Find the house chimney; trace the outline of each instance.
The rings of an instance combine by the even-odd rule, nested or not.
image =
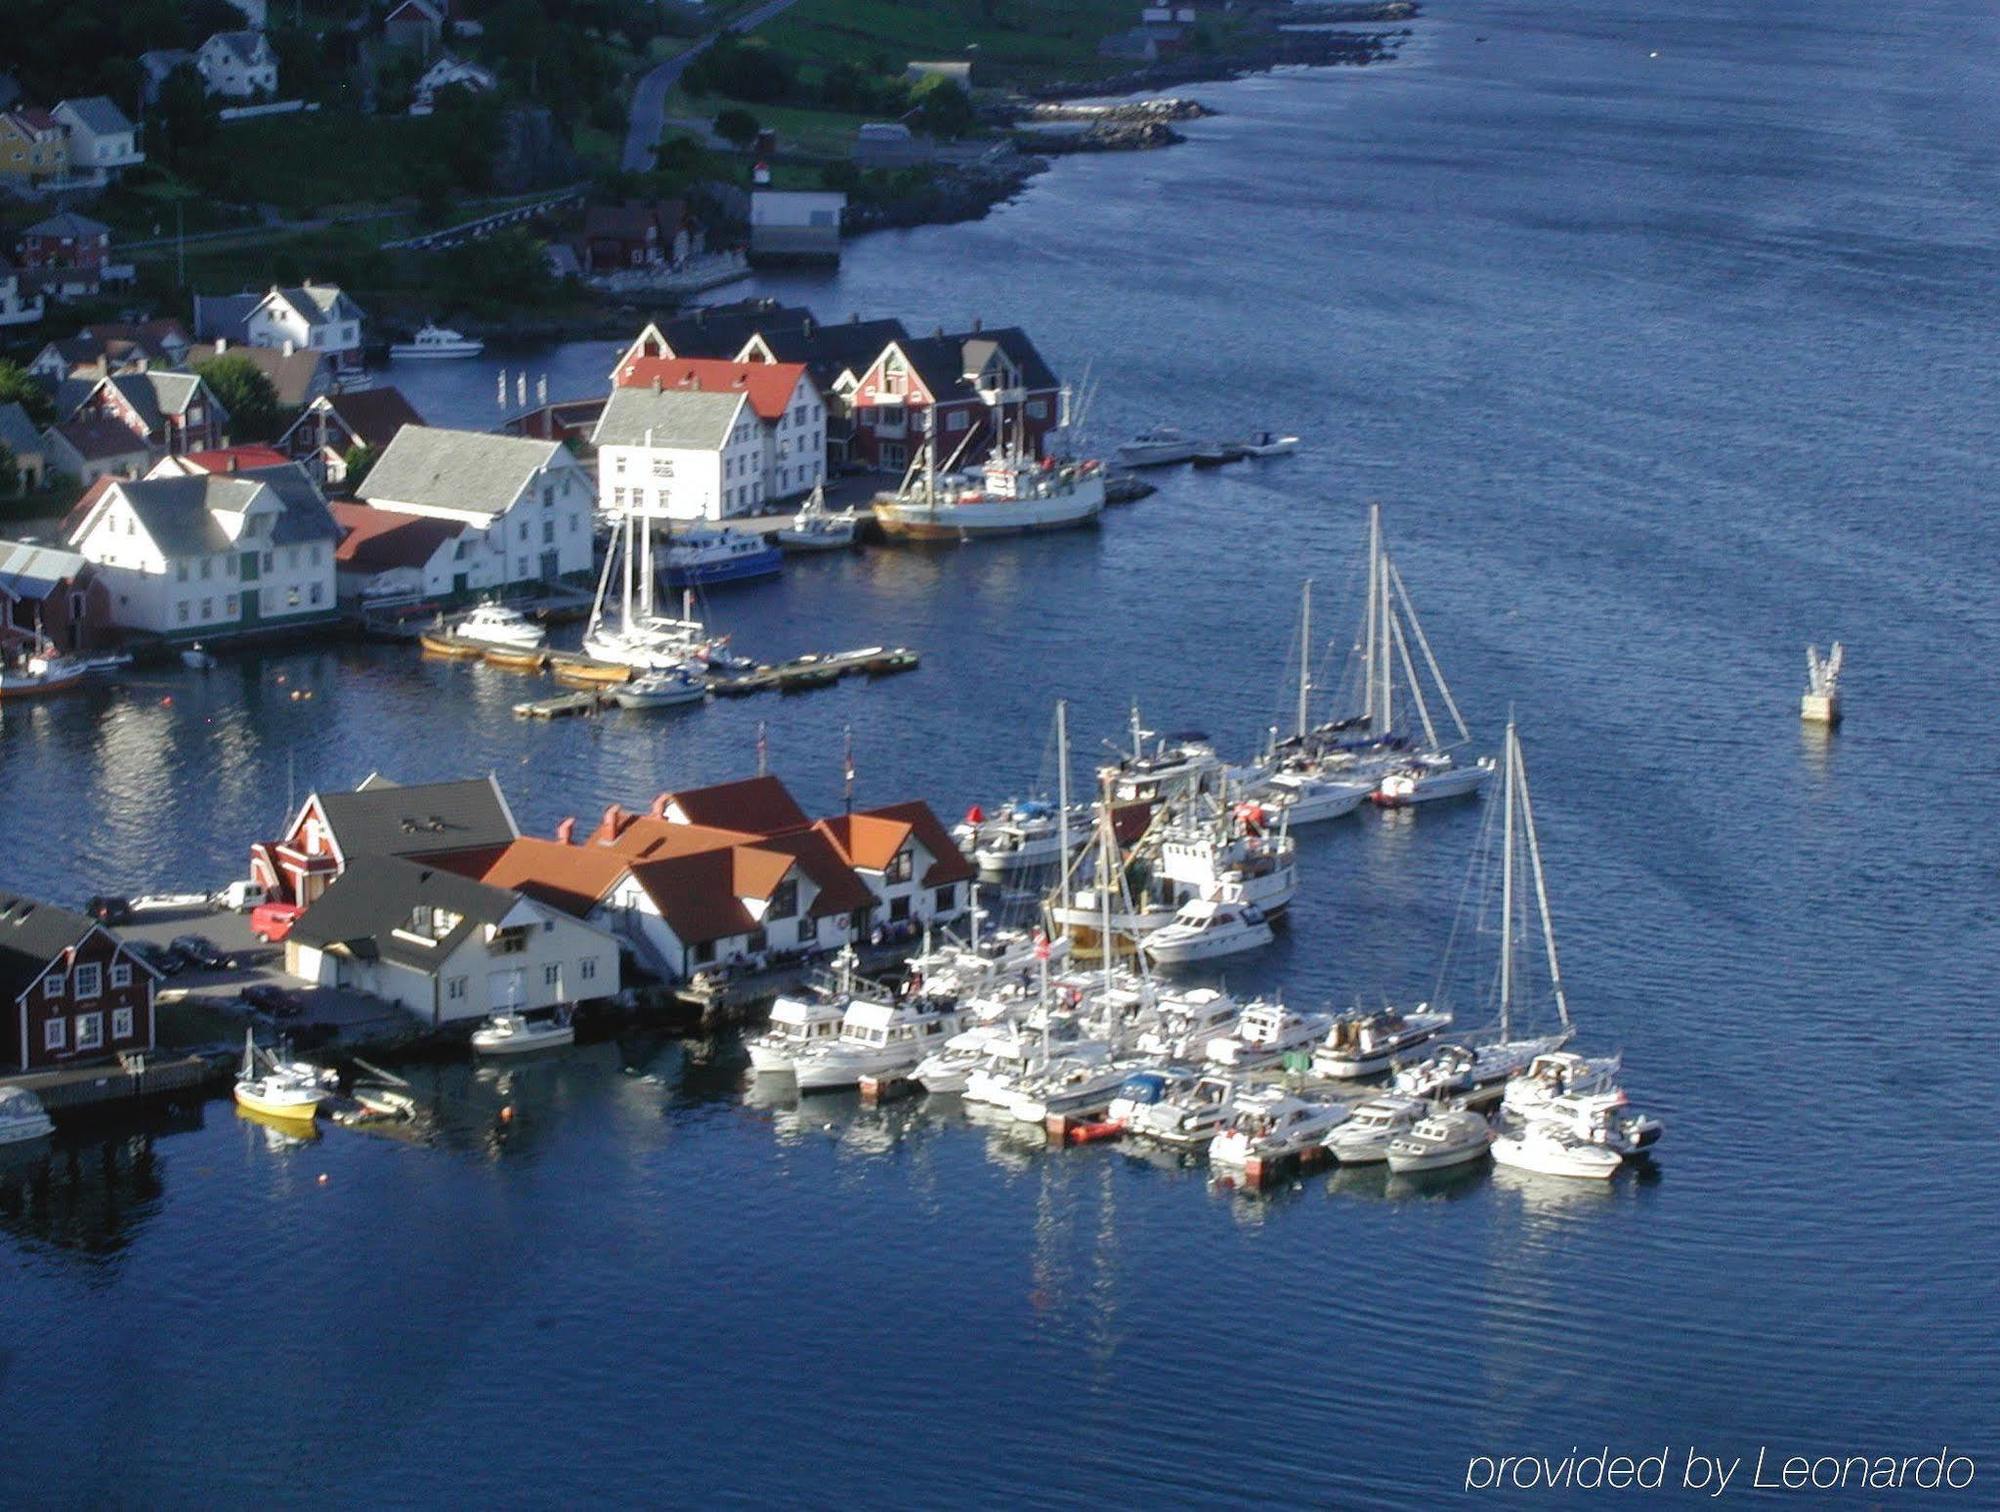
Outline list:
[[[557,843],[565,845],[571,845],[575,844],[574,834],[577,821],[574,815],[565,818],[555,827],[554,838]]]
[[[595,838],[599,843],[608,844],[615,840],[624,826],[626,816],[621,805],[613,803],[605,811]]]
[[[974,334],[982,331],[983,321],[982,317],[976,316],[971,320],[971,329]]]
[[[662,791],[653,801],[648,812],[650,817],[657,819],[664,819],[672,795],[668,792]]]
[[[815,329],[815,322],[809,314],[802,322],[802,333],[808,340],[813,337]]]
[[[282,353],[284,357],[288,358],[295,354],[296,349],[294,341],[288,337],[282,344]],[[975,330],[977,326],[975,322]]]

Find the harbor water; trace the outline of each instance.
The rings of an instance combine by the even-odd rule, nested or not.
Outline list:
[[[1162,476],[1162,492],[1073,537],[794,561],[779,582],[714,592],[711,613],[759,658],[882,642],[921,650],[916,674],[654,716],[519,722],[520,678],[382,647],[299,652],[158,673],[0,718],[0,883],[60,897],[221,883],[312,786],[496,772],[526,830],[752,769],[760,720],[775,769],[813,811],[837,811],[848,726],[861,803],[925,796],[947,815],[1045,782],[1053,699],[1070,699],[1082,770],[1139,701],[1148,722],[1247,752],[1291,705],[1281,674],[1302,576],[1314,576],[1321,624],[1357,623],[1366,503],[1379,499],[1396,559],[1483,751],[1518,716],[1581,1045],[1624,1052],[1628,1084],[1669,1126],[1655,1173],[1598,1190],[1486,1170],[1422,1186],[1336,1171],[1249,1198],[1109,1145],[1057,1152],[939,1105],[750,1095],[738,1044],[635,1037],[500,1071],[423,1069],[426,1134],[403,1142],[334,1130],[294,1148],[219,1102],[174,1128],[61,1146],[46,1173],[0,1183],[0,1459],[12,1505],[740,1503],[759,1505],[1448,1505],[1475,1455],[1654,1454],[1972,1454],[1988,1476],[2000,1372],[1988,1256],[2000,1210],[1991,1174],[1996,652],[1992,291],[2000,281],[1997,16],[1967,0],[1908,15],[1856,0],[1635,8],[1599,0],[1439,0],[1394,65],[1270,76],[1190,90],[1219,109],[1172,152],[1066,160],[985,222],[862,238],[837,273],[764,282],[830,318],[900,312],[914,328],[1019,322],[1093,398],[1086,423],[1101,443],[1161,421],[1221,434],[1268,425],[1306,438],[1297,457]],[[1275,948],[1229,965],[1227,983],[1315,1006],[1431,997],[1481,813],[1475,804],[1348,818],[1300,835],[1302,891]],[[551,398],[596,391],[613,351],[600,342],[397,375],[432,422],[492,425],[497,369],[550,375]],[[1807,640],[1847,643],[1844,729],[1799,725]],[[1487,987],[1468,958],[1447,989],[1469,1019]]]

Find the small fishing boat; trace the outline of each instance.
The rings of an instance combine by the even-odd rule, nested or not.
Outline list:
[[[1142,430],[1131,440],[1116,447],[1115,458],[1122,467],[1133,468],[1167,465],[1187,461],[1211,443],[1187,436],[1177,428],[1161,425]]]
[[[452,632],[459,640],[473,642],[483,647],[498,647],[516,650],[533,650],[544,646],[547,636],[546,629],[515,609],[498,603],[482,604],[452,627]]]
[[[774,536],[782,550],[800,552],[825,552],[851,548],[856,539],[857,519],[851,512],[836,512],[825,509],[823,487],[817,486],[788,526],[779,527]]]
[[[1576,1137],[1555,1124],[1535,1119],[1518,1129],[1495,1135],[1490,1150],[1497,1165],[1544,1175],[1609,1181],[1623,1164],[1623,1156],[1606,1146]]]
[[[472,1047],[481,1054],[492,1055],[521,1054],[571,1045],[574,1041],[574,1026],[564,1017],[531,1018],[516,1011],[504,1011],[488,1017],[471,1038]]]
[[[863,671],[870,677],[886,676],[913,670],[919,665],[920,659],[918,652],[908,648],[885,648],[878,654],[869,657],[862,662]]]
[[[388,351],[392,360],[456,360],[477,357],[484,351],[484,342],[475,338],[469,338],[455,330],[428,323],[416,332],[411,340],[392,344]]]
[[[997,448],[978,472],[935,470],[931,450],[926,447],[896,491],[878,494],[870,507],[879,531],[893,541],[944,542],[1064,530],[1093,524],[1105,504],[1103,470],[1096,460],[1060,461]]]
[[[1240,1084],[1228,1075],[1177,1072],[1153,1074],[1167,1077],[1159,1095],[1149,1102],[1135,1102],[1125,1114],[1126,1130],[1136,1136],[1176,1148],[1189,1149],[1208,1146],[1231,1119]]]
[[[352,1087],[351,1096],[366,1112],[377,1117],[407,1119],[415,1117],[417,1105],[415,1099],[409,1092],[392,1087],[371,1083],[363,1083]]]
[[[679,587],[753,580],[777,575],[782,569],[782,551],[761,535],[732,530],[696,527],[671,536],[664,549],[664,579],[670,587]]]
[[[1145,937],[1139,947],[1148,960],[1160,966],[1183,965],[1249,951],[1270,944],[1274,937],[1269,921],[1257,906],[1240,898],[1195,899],[1183,906],[1169,925]]]
[[[1279,1159],[1324,1146],[1328,1138],[1349,1116],[1343,1104],[1309,1101],[1273,1087],[1239,1095],[1228,1128],[1214,1138],[1208,1149],[1211,1164],[1228,1169],[1241,1169],[1253,1159]]]
[[[1331,1153],[1344,1164],[1380,1163],[1386,1160],[1390,1141],[1408,1131],[1427,1114],[1431,1105],[1419,1099],[1391,1093],[1371,1098],[1354,1107],[1348,1120],[1332,1134],[1327,1146]]]
[[[20,665],[0,667],[0,698],[20,698],[50,695],[73,688],[83,681],[91,669],[82,661],[51,654],[30,655]]]
[[[1300,438],[1292,435],[1283,435],[1267,430],[1259,430],[1236,444],[1246,455],[1253,457],[1266,457],[1289,456],[1297,450]]]
[[[44,1137],[52,1132],[54,1126],[35,1093],[29,1089],[17,1087],[0,1087],[0,1146],[24,1143]]]
[[[251,1032],[246,1030],[244,1058],[234,1086],[234,1100],[242,1108],[266,1118],[303,1123],[312,1123],[327,1092],[316,1074],[309,1076],[292,1069],[277,1066],[257,1051]]]
[[[1247,459],[1248,453],[1239,447],[1226,443],[1209,443],[1198,448],[1191,457],[1192,465],[1197,468],[1214,468]]]
[[[1492,1136],[1491,1128],[1482,1116],[1462,1108],[1430,1113],[1405,1132],[1388,1139],[1385,1157],[1391,1173],[1404,1174],[1442,1169],[1476,1161],[1487,1154]]]
[[[462,660],[479,658],[487,648],[476,643],[461,640],[444,628],[440,627],[419,632],[419,643],[425,653],[444,658]]]
[[[777,684],[781,694],[809,691],[833,685],[843,675],[840,664],[827,662],[816,656],[805,656],[781,668],[777,674]]]
[[[1345,1014],[1335,1020],[1331,1030],[1313,1055],[1312,1068],[1315,1075],[1339,1079],[1365,1077],[1391,1068],[1397,1058],[1426,1043],[1450,1026],[1453,1016],[1449,1011],[1431,1009],[1424,1003],[1407,1013],[1389,1007],[1375,1012]]]
[[[707,675],[688,664],[669,670],[649,670],[609,688],[608,696],[622,708],[643,710],[669,707],[701,701],[707,694]]]

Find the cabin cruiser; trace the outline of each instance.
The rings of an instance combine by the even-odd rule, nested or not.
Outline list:
[[[1183,906],[1172,923],[1143,938],[1139,949],[1153,964],[1167,966],[1193,963],[1257,949],[1271,943],[1274,936],[1268,920],[1256,905],[1240,899],[1211,900],[1198,898]]]
[[[805,552],[822,552],[848,549],[854,544],[856,533],[856,519],[852,513],[828,511],[825,506],[823,486],[816,486],[789,525],[779,528],[774,535],[781,549]]]
[[[698,527],[671,535],[665,548],[665,580],[670,587],[687,587],[702,584],[749,580],[777,575],[782,570],[782,552],[760,534],[740,532],[728,528],[714,529]]]
[[[1308,1101],[1273,1087],[1239,1095],[1228,1127],[1214,1138],[1209,1147],[1210,1163],[1227,1168],[1243,1168],[1252,1159],[1270,1160],[1299,1154],[1307,1149],[1324,1146],[1331,1133],[1348,1118],[1348,1110],[1343,1104]]]
[[[1328,1149],[1344,1164],[1378,1163],[1386,1160],[1390,1141],[1410,1129],[1430,1111],[1431,1105],[1420,1099],[1389,1093],[1370,1098],[1354,1107],[1349,1118],[1328,1140]]]
[[[1507,1081],[1501,1106],[1507,1114],[1530,1119],[1544,1110],[1553,1099],[1573,1094],[1614,1093],[1623,1056],[1588,1058],[1564,1049],[1536,1055],[1527,1067]]]
[[[975,806],[954,830],[953,838],[976,867],[981,883],[1001,884],[1029,874],[1055,868],[1062,862],[1062,817],[1056,805],[1043,800],[1009,800],[990,816]],[[1089,807],[1073,806],[1070,816],[1070,848],[1073,853],[1089,841],[1093,830]]]
[[[1404,1132],[1390,1137],[1386,1149],[1386,1160],[1391,1173],[1404,1174],[1441,1169],[1476,1161],[1487,1154],[1493,1131],[1483,1117],[1466,1109],[1454,1109],[1429,1113]]]
[[[1431,1010],[1426,1003],[1407,1013],[1392,1008],[1346,1014],[1337,1018],[1313,1057],[1312,1068],[1315,1075],[1340,1079],[1365,1077],[1392,1068],[1396,1058],[1424,1044],[1449,1027],[1453,1016],[1449,1011]]]
[[[907,961],[910,980],[934,990],[978,991],[1009,978],[1025,974],[1024,987],[1045,961],[1052,970],[1060,966],[1071,952],[1068,940],[1044,941],[1039,932],[1010,927],[964,942],[948,937],[943,944],[924,950]]]
[[[1573,1031],[1566,1028],[1557,1034],[1525,1039],[1494,1038],[1479,1042],[1458,1042],[1446,1045],[1434,1057],[1399,1068],[1393,1079],[1393,1089],[1409,1095],[1435,1099],[1469,1094],[1504,1081],[1530,1066],[1537,1056],[1561,1049]]]
[[[459,639],[508,649],[533,650],[546,643],[546,630],[515,609],[495,603],[481,605],[454,626],[452,632]]]
[[[1017,1120],[1039,1123],[1054,1115],[1080,1116],[1104,1111],[1132,1070],[1132,1062],[1082,1056],[1065,1056],[1030,1070],[1018,1082],[1007,1108]]]
[[[1176,427],[1158,425],[1141,431],[1133,439],[1118,446],[1114,457],[1121,466],[1132,468],[1167,465],[1191,460],[1199,452],[1213,444],[1204,440],[1187,436]]]
[[[983,1072],[993,1085],[1018,1076],[1031,1061],[1050,1056],[1058,1046],[1067,1051],[1081,1041],[1081,1032],[1072,1016],[1051,1014],[1040,1006],[1028,1017],[998,1017],[961,1030],[917,1064],[909,1076],[931,1094],[965,1093],[973,1076]],[[980,1012],[982,1004],[974,1004],[974,1012]]]
[[[1233,1035],[1242,1016],[1242,1007],[1231,995],[1213,988],[1201,987],[1158,998],[1154,1024],[1139,1035],[1136,1043],[1139,1054],[1178,1064],[1201,1060],[1211,1039]]]
[[[849,1005],[838,1037],[802,1050],[793,1058],[792,1069],[799,1093],[806,1093],[854,1086],[863,1079],[908,1072],[965,1025],[966,1015],[955,998],[917,991],[886,1003],[860,998]]]
[[[1305,1050],[1326,1033],[1331,1017],[1325,1013],[1302,1014],[1278,1004],[1256,1002],[1245,1010],[1234,1034],[1210,1039],[1204,1051],[1209,1063],[1241,1069],[1271,1063],[1292,1052]]]
[[[19,1087],[0,1087],[0,1146],[28,1142],[50,1134],[54,1126],[34,1091]]]
[[[472,1047],[481,1054],[490,1055],[522,1054],[574,1044],[574,1027],[566,1016],[530,1017],[516,1011],[507,1011],[489,1016],[471,1038]]]
[[[1163,879],[1180,887],[1186,897],[1220,898],[1234,894],[1272,917],[1282,912],[1297,892],[1296,843],[1282,825],[1268,828],[1269,814],[1258,804],[1238,804],[1229,814],[1213,821],[1193,821],[1169,826],[1160,832],[1157,871]]]
[[[854,975],[855,957],[851,948],[843,949],[836,962],[836,974],[794,993],[780,994],[773,1003],[767,1030],[746,1042],[753,1070],[760,1074],[789,1073],[797,1054],[836,1039],[857,992],[885,1003],[892,1000],[887,990]]]
[[[246,1029],[244,1058],[234,1085],[234,1099],[238,1105],[252,1113],[289,1122],[310,1123],[315,1119],[320,1104],[329,1095],[316,1074],[307,1076],[289,1068],[279,1067],[255,1047],[251,1032]]]
[[[702,701],[708,694],[708,680],[706,674],[691,663],[683,663],[671,668],[652,668],[641,672],[626,682],[614,685],[606,690],[612,701],[622,708],[642,710],[678,706]]]
[[[1263,799],[1278,811],[1287,828],[1339,818],[1360,808],[1374,793],[1379,783],[1372,773],[1365,777],[1351,773],[1331,773],[1309,767],[1280,769],[1266,781]]]
[[[1132,750],[1120,753],[1118,760],[1099,769],[1099,784],[1108,786],[1112,802],[1119,804],[1154,802],[1188,796],[1217,780],[1223,774],[1223,764],[1206,735],[1196,730],[1162,734],[1142,728],[1136,705],[1131,712]]]
[[[1578,1136],[1551,1122],[1533,1119],[1520,1127],[1496,1134],[1490,1150],[1497,1165],[1544,1175],[1609,1181],[1623,1163],[1623,1157],[1613,1149]]]
[[[1576,1138],[1599,1143],[1627,1158],[1648,1155],[1663,1133],[1663,1123],[1653,1116],[1629,1110],[1625,1092],[1615,1089],[1606,1092],[1570,1094],[1554,1097],[1531,1121],[1548,1123]]]
[[[390,358],[397,361],[418,359],[437,360],[470,359],[484,352],[484,341],[464,336],[461,332],[426,322],[409,341],[392,344],[389,349]]]
[[[1374,801],[1382,807],[1405,807],[1427,802],[1472,795],[1481,790],[1495,773],[1493,758],[1483,757],[1470,764],[1457,763],[1450,752],[1439,750],[1418,753],[1383,777],[1374,795]]]
[[[1225,1128],[1232,1115],[1240,1086],[1236,1078],[1223,1074],[1173,1070],[1158,1074],[1168,1079],[1158,1098],[1150,1103],[1135,1103],[1124,1119],[1128,1131],[1136,1136],[1181,1149],[1204,1147]]]

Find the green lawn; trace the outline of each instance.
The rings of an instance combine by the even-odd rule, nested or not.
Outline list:
[[[447,113],[429,117],[365,116],[332,110],[232,123],[222,127],[194,175],[233,201],[275,204],[290,217],[306,217],[333,206],[378,203],[422,192],[427,185],[455,179],[451,165],[467,156],[485,157],[485,145],[461,141],[461,123]]]
[[[759,29],[757,35],[813,65],[845,60],[866,66],[882,60],[893,73],[910,60],[973,58],[975,84],[999,84],[1104,73],[1131,66],[1098,58],[1096,49],[1103,36],[1136,26],[1139,7],[1133,0],[799,0],[798,5]]]

